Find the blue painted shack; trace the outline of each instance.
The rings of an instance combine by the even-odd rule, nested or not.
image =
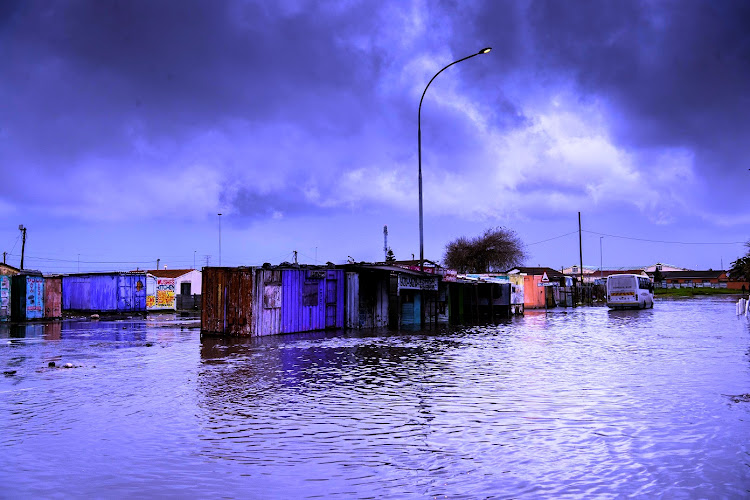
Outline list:
[[[110,273],[96,273],[76,274],[64,276],[62,280],[62,311],[81,312],[107,312],[111,313],[126,312],[146,312],[146,272],[112,272]]]
[[[11,317],[11,276],[0,275],[0,322],[10,321]]]
[[[344,327],[344,269],[317,267],[268,267],[219,268],[203,268],[201,329],[205,333],[245,336],[257,336],[310,331]]]
[[[37,271],[24,271],[11,277],[11,317],[13,321],[25,321],[29,320],[42,319],[44,315],[44,279],[41,273]]]

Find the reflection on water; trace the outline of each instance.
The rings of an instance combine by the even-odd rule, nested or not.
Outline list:
[[[197,330],[163,321],[73,322],[30,326],[23,330],[0,329],[0,418],[0,469],[10,480],[9,497],[53,496],[72,483],[78,486],[69,496],[216,496],[262,498],[329,498],[398,497],[525,498],[571,496],[745,497],[750,489],[750,333],[747,320],[736,318],[731,299],[705,299],[658,302],[652,311],[611,311],[601,308],[532,312],[496,325],[409,331],[326,332],[248,339],[200,338]],[[73,369],[58,368],[69,361]]]

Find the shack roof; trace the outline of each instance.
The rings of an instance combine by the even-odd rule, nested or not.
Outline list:
[[[563,273],[554,269],[547,267],[515,267],[508,271],[507,270],[507,274],[524,274],[531,275],[535,276],[540,275],[547,273],[548,278],[561,278],[565,276]]]
[[[725,275],[726,271],[720,270],[716,271],[712,270],[707,270],[703,271],[668,271],[662,272],[663,279],[717,279],[721,277],[726,277]]]
[[[423,272],[405,267],[394,265],[378,263],[363,263],[351,264],[344,265],[344,269],[355,271],[371,270],[404,274],[426,276],[436,276],[436,274],[431,272]]]
[[[149,274],[156,277],[165,278],[178,278],[195,270],[193,269],[163,269],[161,270],[151,270],[145,271]]]
[[[20,272],[20,269],[5,263],[0,263],[0,274],[5,275],[11,275],[16,274]]]

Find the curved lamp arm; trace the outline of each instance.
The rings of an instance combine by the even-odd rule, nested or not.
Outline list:
[[[418,181],[419,185],[419,222],[420,244],[420,271],[424,271],[423,227],[423,216],[422,193],[422,180],[421,157],[421,108],[423,100],[427,90],[432,82],[438,75],[451,66],[481,54],[485,54],[490,52],[491,48],[487,47],[474,54],[464,57],[449,64],[436,73],[428,83],[421,97],[418,112],[418,141],[419,175]]]

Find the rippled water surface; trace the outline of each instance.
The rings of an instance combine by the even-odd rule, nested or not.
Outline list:
[[[750,494],[750,331],[747,320],[736,317],[732,298],[658,301],[652,311],[615,311],[594,307],[534,313],[498,325],[409,332],[330,332],[247,339],[201,338],[197,329],[174,323],[142,320],[57,323],[20,328],[0,327],[0,494],[2,498],[72,497],[377,498],[508,498],[591,497],[747,498]]]

